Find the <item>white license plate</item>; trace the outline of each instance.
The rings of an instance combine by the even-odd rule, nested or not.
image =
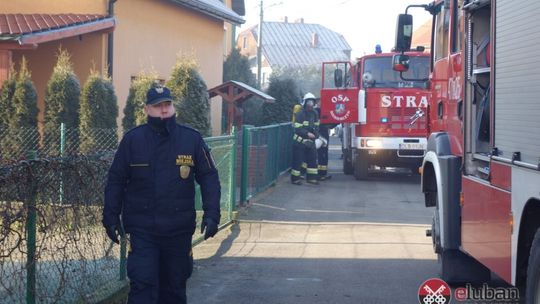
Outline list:
[[[399,145],[399,149],[402,150],[425,150],[425,145],[421,143],[400,143]]]

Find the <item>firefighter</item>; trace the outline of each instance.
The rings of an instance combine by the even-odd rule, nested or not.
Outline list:
[[[329,136],[330,130],[336,126],[335,124],[319,124],[319,135],[320,135],[319,139],[321,143],[317,150],[318,172],[318,177],[320,181],[324,181],[332,178],[332,176],[328,174],[328,152]],[[316,110],[320,118],[320,108],[318,103],[316,106]]]
[[[315,145],[315,141],[319,136],[318,129],[319,121],[319,117],[314,108],[316,100],[315,96],[310,93],[306,93],[303,99],[303,109],[295,115],[294,132],[293,138],[294,142],[293,147],[293,167],[291,171],[291,182],[298,185],[301,184],[301,173],[302,163],[304,159],[307,164],[306,175],[306,182],[312,184],[318,184],[317,154]]]
[[[193,269],[193,258],[191,252],[192,235],[196,227],[195,196],[195,180],[201,186],[204,213],[202,217],[201,234],[205,231],[204,238],[213,237],[217,232],[220,219],[220,185],[218,173],[208,148],[198,131],[176,123],[175,118],[175,110],[169,88],[158,86],[148,90],[144,111],[148,115],[147,122],[127,132],[120,143],[109,171],[105,193],[105,201],[102,221],[108,236],[113,242],[118,243],[118,236],[124,231],[129,234],[130,248],[127,264],[127,271],[130,282],[128,304],[145,303],[186,303],[186,283]]]
[[[301,104],[295,104],[295,106],[293,108],[292,122],[294,126],[294,124],[296,120],[296,114],[302,110],[303,106],[303,100],[299,103]],[[306,164],[305,160],[302,160],[302,165],[300,170],[300,174],[299,178],[301,179],[305,179],[306,172],[307,166],[307,162]]]

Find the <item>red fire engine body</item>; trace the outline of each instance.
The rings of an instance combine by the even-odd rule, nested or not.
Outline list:
[[[433,15],[432,52],[432,67],[429,84],[433,100],[428,111],[430,134],[422,167],[422,189],[427,207],[434,207],[433,228],[427,232],[432,238],[435,251],[438,255],[442,279],[452,282],[486,281],[492,272],[512,285],[526,288],[526,303],[540,303],[540,61],[538,56],[540,41],[540,19],[537,14],[540,10],[540,1],[534,0],[513,1],[505,0],[439,0],[423,7]],[[412,34],[412,15],[400,15],[397,29],[396,48],[405,50],[409,47]],[[398,55],[393,59],[397,69],[408,61],[406,56]]]
[[[392,57],[397,53],[377,53],[359,58],[355,64],[344,62],[331,62],[323,63],[323,80],[321,94],[321,123],[343,123],[343,169],[346,174],[353,174],[358,179],[366,178],[370,167],[375,165],[382,167],[406,167],[417,173],[426,149],[427,135],[425,112],[429,102],[429,92],[427,88],[429,69],[429,54],[422,51],[407,52],[410,57],[410,68],[406,75],[415,80],[404,80],[392,67]]]

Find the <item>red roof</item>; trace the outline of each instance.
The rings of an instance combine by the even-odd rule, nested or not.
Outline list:
[[[109,16],[96,14],[0,14],[0,36],[14,36],[63,28],[86,23],[106,18]]]

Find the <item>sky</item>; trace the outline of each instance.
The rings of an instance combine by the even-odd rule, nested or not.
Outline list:
[[[299,18],[304,18],[304,23],[317,23],[343,35],[352,49],[352,59],[374,52],[376,44],[381,44],[383,52],[389,51],[394,46],[396,22],[398,14],[403,13],[408,4],[427,4],[431,0],[263,0],[264,14],[264,21],[282,21],[283,17],[287,16],[290,23]],[[246,11],[245,19],[246,23],[239,29],[241,31],[259,23],[259,5],[261,0],[244,0]],[[414,17],[414,25],[415,29],[431,18],[427,12],[420,8],[413,8],[408,10]]]

